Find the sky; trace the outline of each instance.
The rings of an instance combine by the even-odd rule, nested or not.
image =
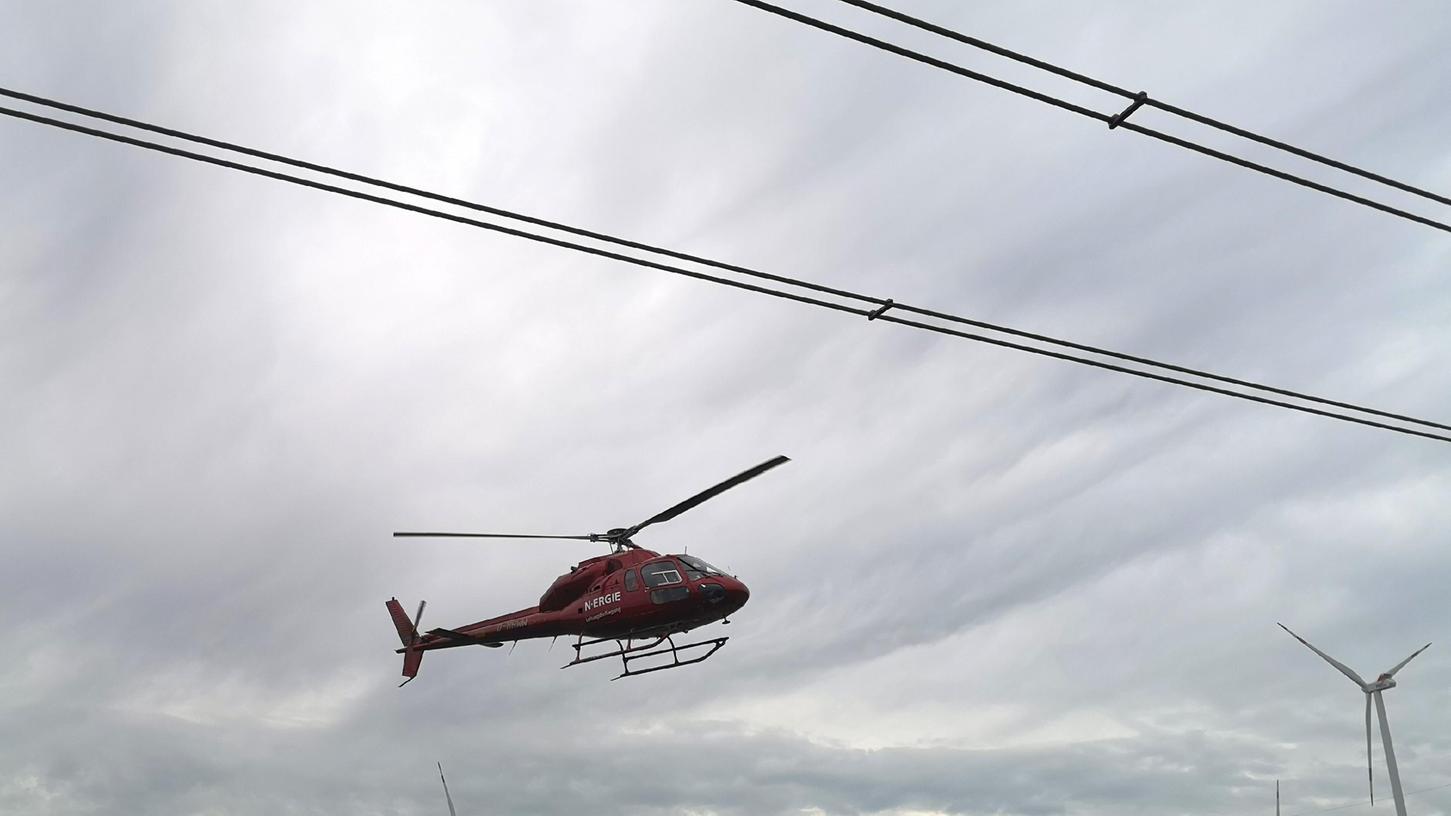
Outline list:
[[[1372,677],[1431,640],[1385,697],[1407,790],[1451,785],[1451,453],[1445,445],[1167,386],[780,301],[8,119],[0,128],[0,652],[0,812],[8,814],[442,814],[441,761],[460,814],[1148,815],[1269,813],[1279,778],[1287,816],[1364,801],[1362,694],[1274,625],[1278,620]],[[722,0],[248,3],[0,1],[0,85],[715,258],[1411,415],[1451,422],[1451,239],[1442,233],[1161,144]],[[1451,12],[1440,2],[1227,2],[1178,9],[1145,0],[1074,4],[893,0],[895,8],[1442,193],[1451,192]],[[430,654],[405,689],[384,600],[428,601],[425,625],[454,626],[531,605],[558,573],[600,551],[586,542],[394,541],[391,530],[429,528],[580,534],[633,523],[777,453],[793,462],[639,537],[642,546],[703,556],[739,575],[753,590],[722,651],[700,666],[612,683],[603,665],[562,671],[564,644]],[[1113,113],[1123,103],[824,0],[789,0],[789,5]],[[1218,146],[1231,142],[1144,109],[1134,120]],[[1451,814],[1451,786],[1410,797],[1414,814]],[[1365,193],[1370,187],[1283,156],[1276,164]],[[1375,196],[1444,220],[1445,208],[1380,191]],[[1378,812],[1390,794],[1377,737]]]

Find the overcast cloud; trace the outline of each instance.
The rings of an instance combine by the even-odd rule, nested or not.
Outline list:
[[[1439,444],[1150,383],[756,296],[6,119],[0,122],[0,613],[0,812],[8,814],[443,814],[433,762],[443,761],[460,814],[1267,814],[1279,778],[1288,815],[1364,799],[1360,694],[1273,625],[1282,620],[1365,674],[1435,640],[1386,698],[1407,789],[1451,785],[1451,449]],[[0,1],[0,84],[737,263],[1410,414],[1451,421],[1451,237],[1095,123],[722,0],[251,3]],[[897,8],[1441,192],[1451,191],[1451,11],[1442,3],[959,3],[895,0]],[[566,649],[542,643],[428,655],[420,679],[401,690],[384,599],[428,600],[428,622],[452,626],[533,604],[555,575],[598,551],[590,545],[391,540],[394,528],[581,532],[628,524],[778,452],[794,462],[639,538],[649,548],[697,553],[738,573],[753,590],[724,650],[702,666],[612,684],[605,666],[559,671]],[[822,0],[793,5],[1112,112],[1122,104]],[[1448,786],[1410,799],[1414,814],[1451,814]],[[1143,112],[1135,116],[1218,146],[1226,141]],[[1446,209],[1375,193],[1445,221]],[[1390,794],[1377,744],[1377,790]]]

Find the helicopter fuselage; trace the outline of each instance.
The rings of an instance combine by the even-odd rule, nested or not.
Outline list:
[[[618,639],[660,637],[690,630],[723,619],[743,607],[750,594],[743,582],[690,555],[663,555],[650,550],[635,548],[586,560],[559,577],[542,596],[539,605],[452,629],[436,629],[421,635],[412,648],[421,652],[470,645],[494,646],[521,640],[563,636]]]

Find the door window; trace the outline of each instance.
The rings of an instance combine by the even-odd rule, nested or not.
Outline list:
[[[689,595],[689,587],[682,585],[677,586],[669,586],[664,588],[652,590],[650,594],[652,602],[656,604],[664,604],[688,599]]]
[[[683,583],[683,577],[673,561],[658,561],[644,566],[641,570],[641,575],[647,587],[654,588]]]

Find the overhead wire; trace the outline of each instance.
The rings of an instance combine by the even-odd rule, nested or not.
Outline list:
[[[876,305],[871,310],[741,281],[477,219],[269,169],[2,106],[0,114],[69,131],[467,225],[515,237],[778,298],[1057,359],[1097,368],[1366,426],[1451,443],[1451,436],[1390,424],[1116,364],[904,318],[885,312],[895,309],[1001,332],[1077,350],[1084,350],[1164,370],[1173,371],[1436,429],[1451,430],[1450,425],[1266,386],[1000,326],[822,285],[789,276],[776,275],[640,243],[401,185],[166,128],[97,112],[98,117],[173,137],[475,209],[627,247],[649,251],[774,282]],[[54,101],[6,90],[4,94],[39,104],[50,104]],[[52,106],[87,115],[86,109],[56,102]]]
[[[1125,115],[1139,105],[1152,105],[1170,111],[1172,106],[1156,103],[1145,94],[1130,94],[1137,102],[1121,114],[1108,114],[932,56],[762,0],[734,0],[739,3],[789,20],[1026,97],[1106,124],[1113,128],[1128,130],[1204,155],[1445,232],[1451,232],[1451,224],[1440,221],[1341,189],[1129,121]],[[1039,61],[1001,49],[996,52],[1112,92],[1129,92]],[[1274,141],[1215,121],[1214,126],[1268,144]],[[1171,112],[1208,124],[1213,120],[1176,107]],[[1293,152],[1314,155],[1275,141],[1273,145]],[[1435,194],[1411,188],[1413,192],[1440,201],[1445,200]],[[1383,182],[1403,189],[1409,186],[1384,178]],[[939,33],[946,30],[938,26],[925,29]],[[1359,175],[1374,176],[1362,170]],[[842,0],[857,5],[854,0]]]
[[[889,305],[898,310],[1072,349],[1316,403],[1451,431],[1451,425],[1434,422],[1187,367],[948,313],[773,274],[743,266],[582,228],[490,205],[470,201],[337,168],[191,133],[11,89],[0,87],[0,95],[47,107],[320,173],[553,229],[615,245],[649,252],[744,275],[867,303],[880,307]]]
[[[851,297],[850,293],[824,286],[802,282],[798,283],[769,274],[693,255],[589,230],[558,222],[463,199],[241,145],[194,134],[11,89],[0,87],[0,95],[43,106],[233,152],[444,203],[508,218],[630,248],[637,249],[764,279],[796,285],[812,290],[844,297]]]
[[[1146,94],[1143,105],[1225,132],[1415,195],[1446,205],[1451,205],[1451,198],[1415,186],[1299,147],[1160,100]],[[992,43],[867,0],[838,0],[838,1],[955,41],[1031,66],[1097,89],[1111,93],[1132,101],[1138,97],[1138,93],[1075,71],[1013,51]]]

